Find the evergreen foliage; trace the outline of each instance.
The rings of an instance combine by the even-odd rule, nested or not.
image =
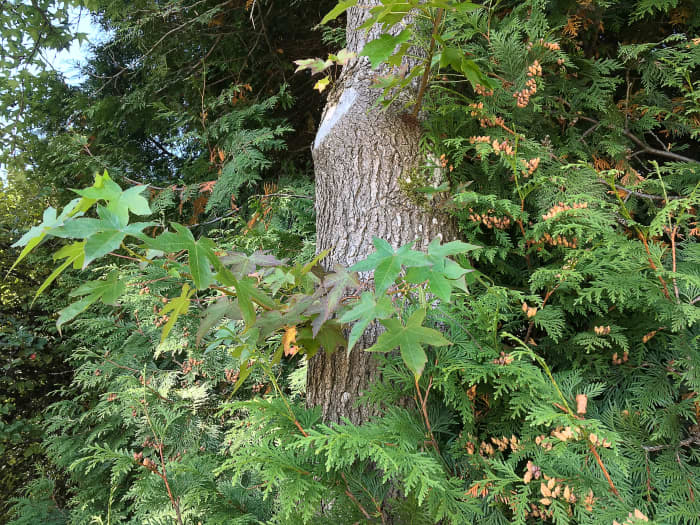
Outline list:
[[[182,75],[215,55],[222,27],[249,32],[247,15],[279,8],[276,2],[240,2],[230,14],[222,5],[146,4],[141,15],[127,15],[122,5],[104,6],[103,23],[117,31],[89,67],[110,69],[108,49],[135,69],[128,74],[116,69],[105,89],[89,84],[77,95],[55,86],[76,107],[92,97],[80,127],[99,130],[78,159],[62,156],[64,169],[111,169],[115,182],[105,172],[71,204],[61,197],[41,204],[57,207],[20,240],[15,226],[9,239],[25,249],[13,270],[26,266],[38,242],[63,262],[40,304],[60,327],[73,378],[31,429],[33,442],[41,425],[47,466],[14,502],[14,523],[417,523],[700,524],[700,365],[699,128],[700,9],[690,1],[532,0],[481,5],[433,0],[420,7],[431,23],[418,20],[402,38],[431,50],[420,71],[430,68],[433,81],[407,111],[423,117],[425,166],[406,174],[402,189],[419,204],[452,212],[466,242],[432,243],[425,254],[375,238],[376,252],[351,268],[322,273],[313,254],[312,183],[304,179],[305,159],[280,153],[302,122],[290,93],[298,88],[267,85],[246,66],[231,65],[246,55],[285,72],[281,57],[231,42],[216,65]],[[364,424],[325,425],[317,409],[305,407],[306,359],[320,350],[351,351],[359,335],[378,322],[385,328],[374,347],[383,371],[360,402],[377,405],[382,415]],[[54,329],[41,322],[27,330],[14,320],[0,336],[0,345],[21,355],[58,340]],[[212,52],[168,42],[168,52],[151,50],[161,36],[182,24],[189,38],[211,28]],[[29,181],[39,182],[51,164],[36,152],[69,139],[72,133],[41,137],[25,147],[37,159]],[[399,60],[410,49],[393,40],[366,50],[373,62]],[[378,83],[386,103],[413,77],[389,68]],[[387,0],[370,21],[390,25],[404,17],[405,4]],[[230,88],[204,93],[216,78],[237,77]],[[150,140],[191,154],[171,158]],[[361,285],[355,272],[374,272],[373,286]],[[340,45],[343,31],[328,30],[325,41]],[[349,1],[330,12],[329,21],[357,2]],[[291,2],[282,13],[297,15],[303,2]],[[6,375],[2,384],[22,388],[16,376]],[[104,116],[119,107],[119,125]],[[184,215],[193,227],[168,222]],[[272,167],[283,168],[284,177],[270,177]],[[162,16],[169,24],[149,35]],[[38,282],[17,296],[34,295]],[[438,170],[445,184],[432,183]]]

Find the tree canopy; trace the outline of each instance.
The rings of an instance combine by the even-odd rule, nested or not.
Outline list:
[[[106,33],[84,65],[82,83],[71,85],[41,58],[45,50],[65,48],[77,36],[66,22],[78,3],[8,1],[0,12],[0,96],[3,100],[0,205],[0,386],[0,519],[13,524],[164,523],[417,523],[700,524],[700,304],[700,195],[700,8],[691,0],[362,1],[192,0],[85,3],[82,8]],[[415,131],[415,158],[374,156],[350,143],[333,165],[372,170],[365,188],[329,178],[348,194],[385,195],[385,171],[398,175],[385,199],[407,212],[385,217],[385,223],[414,220],[419,231],[432,232],[431,216],[446,234],[398,245],[390,230],[374,233],[373,252],[345,266],[336,263],[344,241],[316,247],[316,232],[345,234],[349,223],[317,224],[328,205],[328,180],[320,180],[318,146],[352,107],[355,87],[373,93],[372,107],[357,113],[375,123],[396,122],[386,136],[396,144]],[[347,395],[332,387],[341,370],[309,366],[312,357],[371,355],[372,370],[350,369],[351,381],[367,380],[358,399],[362,422],[345,412],[332,415],[309,394],[310,373],[327,373],[327,397]],[[333,205],[362,211],[369,203],[351,197]],[[369,138],[351,121],[358,144]]]

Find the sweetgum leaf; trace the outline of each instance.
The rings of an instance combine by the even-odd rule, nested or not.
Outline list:
[[[411,315],[404,326],[398,318],[380,320],[387,330],[379,336],[376,344],[366,350],[377,352],[389,352],[398,347],[404,362],[417,378],[422,374],[427,358],[422,345],[427,344],[435,346],[442,346],[452,344],[437,330],[422,326],[426,313],[426,309],[418,309]]]
[[[93,235],[88,238],[85,245],[85,257],[83,263],[83,269],[92,261],[101,257],[114,250],[118,249],[126,234],[118,230],[108,230]]]
[[[60,334],[61,326],[73,319],[79,314],[85,310],[92,304],[99,300],[106,304],[115,304],[117,300],[126,290],[126,283],[120,278],[119,271],[115,270],[108,275],[107,279],[87,282],[69,294],[72,297],[86,296],[84,298],[70,305],[59,312],[59,317],[56,324]]]
[[[403,246],[396,251],[384,240],[375,237],[373,242],[378,251],[369,256],[364,260],[357,263],[350,268],[350,271],[366,271],[375,269],[374,277],[376,293],[381,294],[389,288],[400,274],[403,266],[409,267],[417,267],[431,265],[428,260],[426,254],[412,250],[412,243]]]
[[[49,287],[54,280],[69,266],[73,264],[74,268],[78,269],[82,268],[84,256],[85,241],[81,242],[77,242],[63,247],[53,256],[54,261],[61,259],[67,259],[51,273],[38,289],[33,299],[32,304],[36,299],[45,289]]]
[[[348,9],[358,4],[358,0],[345,0],[339,2],[331,11],[324,16],[320,23],[322,25],[326,24],[330,21],[335,19],[342,14]]]
[[[350,352],[369,324],[376,319],[385,319],[391,316],[395,310],[389,297],[384,295],[377,300],[371,292],[364,292],[354,307],[339,318],[340,323],[348,323],[353,321],[357,321],[351,330],[348,340],[348,344],[347,351]]]
[[[312,323],[313,335],[315,338],[321,327],[333,314],[339,307],[346,290],[350,288],[358,288],[360,284],[355,273],[347,271],[344,267],[337,265],[334,268],[335,272],[325,276],[320,287],[315,295],[319,298],[319,314]]]
[[[383,34],[378,38],[367,43],[360,54],[369,58],[373,69],[387,61],[397,47],[405,42],[411,37],[412,33],[409,29],[405,29],[395,36],[388,34]]]
[[[166,339],[179,316],[187,313],[190,305],[190,299],[196,290],[191,290],[188,284],[184,284],[182,291],[180,296],[170,300],[160,312],[160,316],[170,314],[169,319],[163,328],[161,336],[161,343]]]

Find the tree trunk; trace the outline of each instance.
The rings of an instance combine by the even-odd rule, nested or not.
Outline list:
[[[329,97],[313,148],[316,186],[316,201],[317,251],[330,250],[323,264],[330,268],[337,263],[348,267],[373,252],[372,237],[381,237],[396,247],[415,241],[418,248],[425,248],[434,237],[451,232],[451,222],[443,216],[435,215],[412,202],[400,188],[400,181],[412,176],[423,163],[419,152],[420,125],[397,104],[384,111],[379,107],[372,107],[381,90],[369,88],[376,73],[365,57],[357,57],[347,65]],[[379,378],[374,358],[362,350],[376,342],[377,326],[367,331],[348,357],[344,349],[329,355],[322,351],[310,360],[307,379],[307,403],[311,406],[321,406],[324,421],[337,422],[346,416],[354,423],[361,423],[374,414],[371,406],[352,406],[370,382]],[[348,12],[347,37],[349,51],[359,54],[366,43],[382,34],[376,26],[368,34],[356,28],[366,19],[369,7],[380,4],[379,0],[363,1],[363,8],[351,8]]]

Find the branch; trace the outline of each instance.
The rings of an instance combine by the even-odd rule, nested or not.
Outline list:
[[[645,143],[636,136],[630,132],[626,130],[622,133],[640,147],[641,147],[644,152],[682,162],[698,163],[697,160],[675,153],[665,150],[653,148]]]
[[[188,226],[192,228],[199,226],[209,225],[220,221],[230,217],[236,213],[236,210],[233,210],[220,217],[217,217],[213,219],[203,222],[192,224]]]
[[[345,483],[346,487],[345,493],[353,502],[359,509],[365,517],[366,519],[370,520],[371,516],[357,499],[352,493],[347,480],[345,474],[341,472],[341,476]]]
[[[593,443],[589,443],[589,447],[602,471],[612,491],[620,500],[622,499],[610,476],[599,455]]]
[[[220,33],[216,38],[214,42],[209,50],[204,57],[197,61],[190,69],[187,74],[187,77],[191,73],[201,64],[203,65],[218,45],[222,39],[224,35]]]
[[[670,196],[666,197],[657,195],[648,194],[628,189],[622,186],[616,185],[615,188],[617,190],[621,190],[629,195],[638,196],[636,197],[646,198],[654,200],[664,201],[671,200],[677,200],[683,198],[679,196]]]
[[[438,445],[433,433],[427,411],[427,404],[429,392],[432,386],[432,377],[431,377],[424,396],[422,395],[417,376],[414,377],[415,385],[419,401],[419,408],[420,408],[430,437],[430,441],[433,447],[439,456],[442,456]]]
[[[668,445],[646,446],[640,447],[647,452],[655,452],[666,449],[676,447],[686,447],[695,444],[700,446],[700,436],[693,436],[681,441],[676,445]]]
[[[430,76],[431,66],[435,48],[436,38],[440,24],[442,20],[444,9],[440,8],[434,21],[429,51],[425,63],[425,68],[412,116],[417,118],[422,104],[422,100],[425,94]]]
[[[166,148],[161,143],[150,137],[148,137],[147,140],[159,149],[159,150],[168,155],[175,158],[179,158],[179,157],[171,152]]]
[[[698,163],[698,160],[665,150],[654,148],[648,145],[635,135],[628,130],[624,130],[623,134],[638,146],[642,148],[642,152],[651,154],[663,157],[682,162]],[[575,118],[582,120],[598,125],[602,124],[597,119],[585,116],[579,115]],[[613,126],[607,126],[611,128]]]
[[[296,194],[284,193],[272,193],[268,194],[257,194],[252,196],[253,198],[282,197],[297,198],[313,200],[312,196]]]

